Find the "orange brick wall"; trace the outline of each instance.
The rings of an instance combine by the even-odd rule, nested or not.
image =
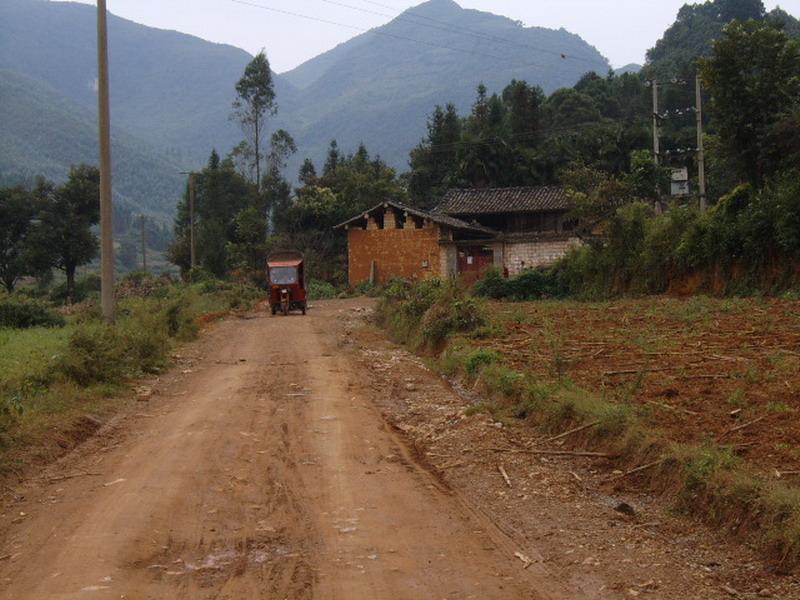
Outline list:
[[[348,229],[348,238],[349,283],[353,285],[369,281],[372,260],[376,260],[378,281],[383,282],[394,277],[410,279],[425,279],[440,276],[440,263],[439,228],[435,226],[423,229],[380,229],[374,230]],[[423,267],[423,261],[428,261],[428,268]]]

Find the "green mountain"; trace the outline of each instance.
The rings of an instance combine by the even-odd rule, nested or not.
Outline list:
[[[452,0],[431,0],[405,12],[387,24],[355,38],[283,75],[299,92],[299,101],[282,115],[285,125],[299,138],[301,151],[319,161],[330,139],[337,138],[340,147],[352,149],[361,141],[391,164],[403,170],[407,165],[408,152],[424,134],[426,118],[437,104],[452,102],[462,111],[466,111],[474,101],[478,84],[483,83],[492,91],[501,91],[513,77],[537,84],[549,93],[561,87],[574,85],[586,71],[608,72],[610,64],[597,50],[577,36],[566,31],[524,26],[510,19],[484,12],[463,9]]]
[[[399,16],[386,25],[359,36],[275,79],[279,113],[273,124],[288,129],[298,140],[299,151],[292,169],[307,155],[319,164],[331,139],[338,139],[343,150],[353,150],[360,141],[399,169],[405,169],[408,153],[425,133],[425,119],[435,105],[453,101],[463,112],[472,104],[479,82],[498,92],[514,77],[538,84],[548,92],[573,84],[587,71],[607,72],[609,64],[598,51],[568,31],[523,26],[507,18],[463,8],[451,0],[431,0]],[[213,147],[225,154],[244,137],[230,117],[235,83],[252,57],[242,50],[171,31],[157,30],[110,15],[109,42],[116,193],[134,206],[170,214],[183,187],[177,171],[201,166]],[[12,181],[42,174],[57,180],[65,178],[70,162],[96,162],[95,122],[96,108],[96,8],[84,4],[38,0],[1,0],[0,5],[0,63],[3,109],[0,119],[0,181]]]
[[[619,68],[614,70],[615,75],[622,75],[627,73],[631,73],[635,74],[640,72],[642,68],[642,65],[635,63],[631,63]]]
[[[23,183],[30,184],[39,174],[57,182],[64,179],[70,165],[83,162],[93,164],[97,163],[97,121],[93,113],[45,84],[16,73],[0,70],[0,132],[0,185]],[[112,136],[113,174],[115,200],[137,210],[155,214],[164,214],[182,190],[183,176],[178,174],[178,166],[159,154],[148,144],[120,130],[115,130]]]
[[[210,43],[192,36],[147,27],[109,15],[109,48],[112,118],[119,127],[133,132],[187,166],[193,166],[207,157],[213,145],[224,151],[242,139],[238,127],[228,119],[234,95],[234,86],[251,56],[242,50],[229,46]],[[41,0],[3,0],[0,4],[0,68],[17,72],[45,83],[80,106],[96,112],[96,9],[89,5]],[[290,91],[281,84],[278,91],[286,98]]]

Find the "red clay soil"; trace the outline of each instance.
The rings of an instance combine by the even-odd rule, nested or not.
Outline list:
[[[651,410],[649,419],[673,441],[695,443],[711,441],[736,447],[736,451],[764,471],[800,471],[800,396],[800,302],[784,300],[648,299],[601,303],[492,303],[490,309],[505,334],[483,343],[502,353],[507,363],[517,370],[531,372],[544,381],[556,380],[559,371],[586,390],[620,400],[634,402]]]

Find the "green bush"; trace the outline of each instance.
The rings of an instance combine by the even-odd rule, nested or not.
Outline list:
[[[103,324],[84,324],[73,332],[70,337],[65,352],[60,358],[58,369],[63,376],[81,386],[87,386],[97,383],[115,383],[121,380],[125,373],[124,343],[114,327]]]
[[[101,280],[99,274],[91,273],[76,279],[75,285],[73,302],[78,303],[82,302],[94,294],[99,294],[101,286]],[[54,303],[62,305],[67,303],[67,286],[65,281],[52,288],[49,294],[49,299]]]
[[[487,349],[478,349],[467,355],[464,364],[464,368],[467,374],[473,377],[478,374],[481,368],[488,365],[500,362],[501,358],[499,354],[496,351]]]
[[[473,293],[477,296],[494,299],[506,299],[511,295],[508,280],[503,277],[500,270],[495,267],[491,267],[486,273],[482,279],[477,282],[473,289]]]
[[[45,302],[15,295],[0,297],[0,327],[16,328],[45,327],[62,327],[66,324],[64,317],[53,309]]]
[[[485,324],[486,320],[478,301],[468,296],[466,290],[454,281],[443,282],[437,279],[412,283],[399,280],[390,281],[383,289],[376,315],[378,323],[386,327],[397,340],[421,348],[437,349],[449,334],[456,332],[466,333],[474,331]]]
[[[492,268],[486,274],[475,286],[473,292],[476,296],[497,299],[503,299],[520,301],[562,297],[568,294],[568,287],[557,271],[552,269],[542,270],[527,270],[512,278],[506,279],[502,276],[499,270]]]
[[[331,284],[324,281],[312,279],[309,282],[307,287],[308,297],[313,300],[332,299],[336,298],[338,295],[337,289]]]

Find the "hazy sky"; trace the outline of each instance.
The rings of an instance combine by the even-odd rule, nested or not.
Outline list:
[[[274,71],[284,72],[360,33],[359,29],[367,29],[382,25],[406,8],[419,4],[420,0],[243,0],[247,2],[335,22],[350,27],[318,22],[292,15],[273,12],[237,3],[233,0],[107,0],[109,10],[119,16],[150,26],[193,34],[211,41],[234,45],[253,53],[265,47]],[[504,15],[527,25],[566,29],[579,35],[593,45],[617,67],[633,62],[643,63],[645,53],[674,20],[678,10],[687,0],[456,0],[463,8],[472,8]],[[769,9],[778,5],[796,16],[800,15],[800,0],[765,1]],[[78,0],[90,4],[95,4],[94,0]]]

